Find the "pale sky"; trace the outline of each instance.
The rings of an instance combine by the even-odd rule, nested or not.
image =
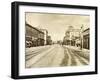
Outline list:
[[[80,29],[83,23],[84,28],[83,26],[83,29],[86,29],[90,27],[90,16],[86,15],[78,15],[64,14],[57,14],[43,13],[26,13],[26,22],[31,25],[37,28],[46,29],[48,30],[48,33],[51,37],[53,41],[62,40],[63,40],[63,38],[65,35],[66,29],[67,31],[68,26],[72,26],[76,29]]]

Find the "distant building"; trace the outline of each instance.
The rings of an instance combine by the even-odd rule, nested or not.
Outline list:
[[[58,40],[57,43],[58,44],[62,45],[62,41],[60,40]]]
[[[90,29],[89,28],[87,29],[82,32],[83,36],[83,48],[90,49]]]
[[[47,36],[47,45],[51,45],[52,43],[51,36]]]
[[[81,44],[81,40],[80,37],[76,37],[75,42],[75,43],[78,48]]]
[[[68,31],[67,30],[63,39],[63,44],[66,45],[70,45],[70,32]]]
[[[44,45],[44,33],[35,27],[32,26],[26,23],[25,27],[26,26],[25,38],[26,42],[26,48],[28,44],[28,47],[30,44],[31,48],[33,46],[39,46]]]

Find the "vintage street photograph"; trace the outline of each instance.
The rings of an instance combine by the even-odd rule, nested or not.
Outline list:
[[[35,68],[52,67],[57,67],[80,66],[82,67],[83,66],[89,65],[90,59],[90,17],[89,15],[79,14],[70,14],[52,13],[47,13],[29,12],[25,12],[25,68]]]

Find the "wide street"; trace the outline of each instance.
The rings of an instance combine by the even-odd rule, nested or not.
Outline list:
[[[36,47],[26,48],[25,60],[25,64],[26,68],[41,67],[51,67],[66,66],[75,66],[88,65],[89,63],[89,51],[85,50],[80,50],[80,48],[69,46],[62,45],[56,44],[52,45],[42,46]]]

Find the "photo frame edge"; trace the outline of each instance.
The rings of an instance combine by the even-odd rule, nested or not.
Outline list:
[[[28,5],[30,6],[29,4],[33,4],[33,3],[34,2],[30,3],[32,2],[27,3],[29,2],[12,2],[11,9],[11,15],[12,13],[11,20],[11,26],[12,24],[11,29],[11,78],[15,79],[19,79],[32,78],[36,78],[51,77],[66,76],[81,75],[96,74],[98,73],[98,67],[97,69],[98,65],[98,60],[97,62],[98,55],[97,50],[98,52],[97,44],[98,40],[97,42],[97,23],[98,25],[97,21],[98,23],[97,18],[97,12],[98,14],[97,10],[98,12],[96,5],[95,7],[93,6],[81,6],[82,8],[83,9],[87,7],[87,9],[94,9],[95,11],[95,29],[96,27],[95,32],[96,30],[95,37],[96,35],[95,45],[96,49],[95,54],[95,71],[83,72],[68,73],[51,74],[35,75],[23,76],[19,76],[19,48],[18,50],[19,44],[19,6],[21,5],[25,5],[26,3],[28,7]],[[34,4],[43,4],[40,6],[44,6],[44,8],[47,3],[34,3]],[[77,7],[81,7],[77,5],[78,6],[74,5],[67,5],[65,8],[68,6],[71,7],[75,6]],[[63,5],[64,8],[65,5],[55,4],[61,7]],[[53,4],[49,4],[49,8],[50,6],[51,5]]]

